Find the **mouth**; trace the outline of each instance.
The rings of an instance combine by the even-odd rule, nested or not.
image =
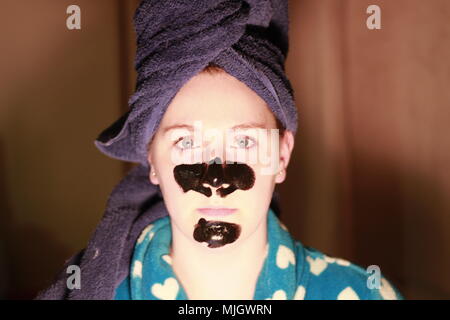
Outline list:
[[[236,212],[237,210],[236,208],[220,207],[205,207],[203,208],[198,208],[197,210],[200,214],[210,216],[225,216],[230,215]]]

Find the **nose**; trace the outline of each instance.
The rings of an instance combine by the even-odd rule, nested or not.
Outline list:
[[[221,187],[223,183],[224,185],[224,178],[225,180],[222,164],[222,160],[218,157],[216,157],[208,163],[208,168],[207,170],[205,179],[204,184],[209,185],[215,188]]]

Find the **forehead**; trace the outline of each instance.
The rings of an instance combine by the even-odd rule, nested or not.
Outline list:
[[[245,84],[227,73],[224,72],[216,74],[200,73],[189,80],[178,92],[168,107],[161,122],[162,127],[170,126],[175,124],[184,123],[191,124],[195,121],[201,121],[205,126],[218,127],[228,127],[239,123],[248,122],[265,123],[268,128],[275,127],[275,120],[273,115],[265,101]]]

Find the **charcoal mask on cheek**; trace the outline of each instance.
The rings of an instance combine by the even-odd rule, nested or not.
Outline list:
[[[191,190],[198,192],[208,197],[212,196],[212,191],[209,186],[216,188],[216,194],[223,198],[237,190],[247,190],[254,186],[255,180],[255,174],[251,167],[243,163],[223,163],[220,158],[216,158],[208,163],[185,164],[177,165],[173,170],[175,179],[185,193]],[[241,227],[237,224],[220,221],[208,221],[201,217],[198,222],[194,227],[193,238],[199,242],[207,242],[209,248],[217,248],[233,242],[238,238],[241,232]]]

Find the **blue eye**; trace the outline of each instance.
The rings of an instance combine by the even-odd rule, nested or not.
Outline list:
[[[178,148],[183,149],[188,149],[193,148],[194,143],[192,138],[190,137],[183,137],[179,139],[178,139],[176,143],[175,144]]]
[[[248,136],[239,136],[241,137],[237,137],[236,140],[237,146],[240,148],[246,148],[246,149],[250,148],[255,144],[254,139]]]

